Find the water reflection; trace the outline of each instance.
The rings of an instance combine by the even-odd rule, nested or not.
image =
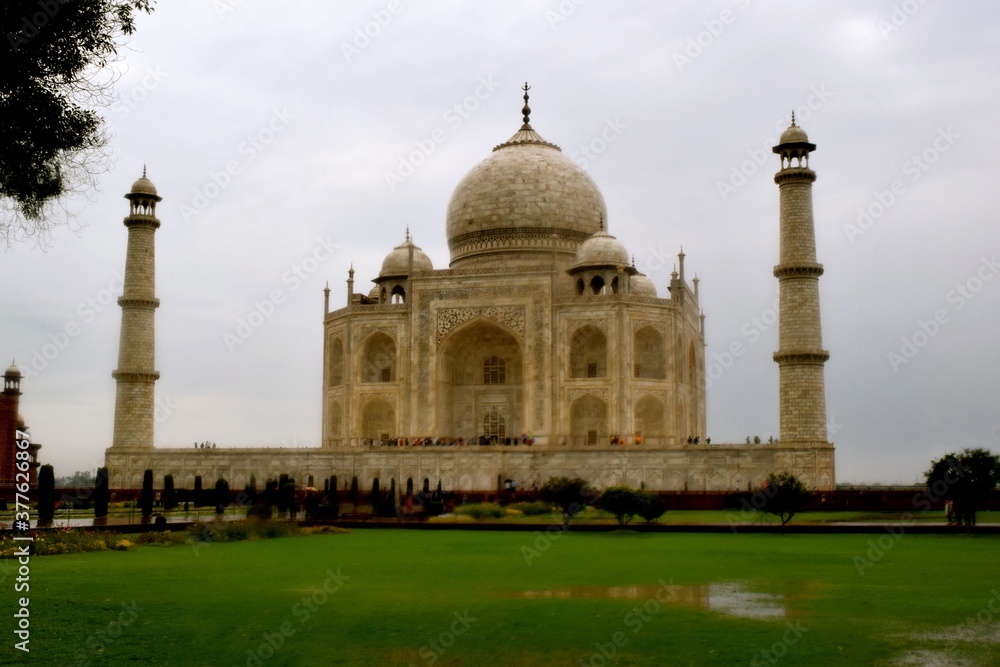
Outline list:
[[[785,597],[781,595],[752,591],[741,583],[731,582],[694,585],[675,585],[662,582],[658,585],[644,585],[605,587],[573,587],[556,590],[526,591],[519,596],[527,598],[549,599],[592,598],[643,600],[656,600],[661,603],[697,607],[736,617],[767,620],[785,619],[787,612]]]

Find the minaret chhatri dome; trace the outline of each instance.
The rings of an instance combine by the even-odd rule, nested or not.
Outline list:
[[[451,257],[451,268],[474,267],[498,261],[511,262],[550,262],[554,251],[566,265],[574,260],[577,247],[592,235],[602,230],[607,216],[605,201],[596,184],[582,168],[564,154],[559,147],[544,140],[529,123],[528,86],[524,85],[523,123],[519,130],[505,142],[495,147],[491,155],[470,170],[455,188],[447,209],[447,234]]]

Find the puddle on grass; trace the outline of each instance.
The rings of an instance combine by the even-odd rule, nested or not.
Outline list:
[[[740,583],[729,582],[703,585],[675,585],[664,583],[657,585],[642,585],[618,587],[574,587],[557,590],[527,591],[521,593],[519,597],[541,599],[595,598],[641,600],[655,600],[664,604],[697,607],[740,618],[771,620],[786,618],[787,612],[784,596],[752,591]]]

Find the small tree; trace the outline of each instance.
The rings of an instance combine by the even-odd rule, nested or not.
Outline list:
[[[761,511],[776,515],[780,519],[782,527],[790,521],[803,507],[809,503],[812,497],[805,485],[791,473],[785,472],[769,474],[760,491],[762,499],[760,507]]]
[[[568,526],[574,516],[582,510],[595,499],[596,493],[586,480],[579,478],[556,477],[548,479],[540,490],[539,495],[545,501],[559,508],[564,518],[564,525]]]
[[[102,518],[107,516],[110,499],[110,495],[108,475],[108,470],[104,467],[98,468],[95,480],[93,500],[94,506],[95,518]]]
[[[146,469],[144,472],[142,489],[140,497],[140,507],[142,517],[147,518],[152,515],[154,497],[153,488],[153,473],[151,469]]]
[[[229,503],[230,488],[228,483],[224,478],[220,476],[215,485],[215,505],[217,514],[223,514]]]
[[[369,497],[370,503],[375,513],[378,514],[381,503],[381,499],[379,478],[375,477],[373,481]]]
[[[199,475],[195,476],[193,493],[194,497],[194,506],[199,507],[203,504],[202,501],[203,488],[202,487],[202,477]]]
[[[177,499],[173,476],[170,474],[164,476],[164,488],[161,500],[164,510],[173,510],[177,505]]]
[[[633,489],[627,486],[612,486],[603,491],[597,501],[597,506],[613,514],[620,526],[625,526],[646,507],[648,500],[647,495],[644,491]]]
[[[663,515],[666,510],[666,506],[662,499],[657,495],[649,492],[645,492],[646,500],[642,509],[638,514],[648,523],[653,523]]]
[[[1000,480],[1000,456],[994,455],[987,450],[966,448],[960,452],[947,454],[940,459],[932,461],[932,466],[925,474],[928,489],[933,496],[952,500],[958,524],[974,525],[976,520],[976,512],[995,490]]]
[[[47,464],[40,467],[38,475],[38,522],[44,524],[50,523],[54,520],[55,506],[55,482],[53,466]]]

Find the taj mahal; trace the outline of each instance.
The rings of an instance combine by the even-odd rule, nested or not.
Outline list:
[[[813,489],[835,488],[834,445],[827,440],[824,375],[818,284],[823,269],[816,259],[811,192],[816,176],[808,164],[815,146],[794,120],[774,148],[777,158],[779,258],[772,271],[779,283],[779,383],[780,437],[771,444],[717,443],[706,438],[705,317],[699,305],[699,278],[688,279],[682,250],[668,284],[659,286],[638,270],[627,248],[612,234],[604,198],[591,176],[532,127],[526,84],[521,126],[461,179],[448,202],[445,229],[451,263],[437,268],[408,233],[387,253],[371,288],[355,289],[355,270],[348,271],[344,306],[331,310],[331,289],[324,293],[323,348],[321,439],[314,448],[154,448],[155,317],[154,236],[160,225],[155,206],[161,199],[145,172],[129,191],[128,244],[123,294],[113,441],[105,456],[112,488],[139,488],[145,468],[152,469],[157,487],[169,473],[179,488],[192,488],[197,475],[208,485],[223,476],[234,489],[286,473],[304,485],[335,475],[369,488],[374,480],[438,484],[456,491],[495,491],[499,479],[515,479],[524,486],[561,475],[583,477],[599,488],[617,484],[676,491],[747,490],[772,472],[791,471]]]

